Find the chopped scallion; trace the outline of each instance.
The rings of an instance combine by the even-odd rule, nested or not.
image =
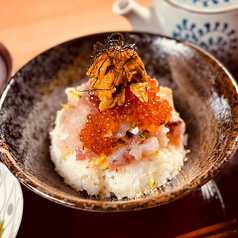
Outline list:
[[[70,92],[71,94],[77,96],[80,100],[82,97],[82,95],[75,93],[77,92],[71,91]]]
[[[136,128],[136,123],[135,122],[131,124],[131,128],[134,129]]]
[[[108,166],[107,166],[103,168],[102,171],[104,171],[108,169]]]
[[[139,139],[144,140],[145,140],[145,132],[143,132],[139,134]]]

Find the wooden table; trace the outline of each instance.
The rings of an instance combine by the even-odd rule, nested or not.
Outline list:
[[[89,34],[107,31],[131,30],[132,28],[129,22],[124,17],[113,14],[112,7],[116,0],[0,0],[0,40],[9,50],[13,57],[16,71],[33,57],[45,50],[59,43],[81,36]],[[138,0],[137,2],[143,6],[149,7],[151,3],[151,0]]]
[[[235,194],[237,189],[238,177],[238,154],[236,154],[228,165],[215,180],[216,184],[223,199],[223,205],[216,195],[206,199],[202,193],[201,189],[175,202],[156,208],[140,211],[120,213],[98,213],[75,210],[70,208],[65,207],[49,201],[35,194],[28,189],[22,186],[24,198],[24,213],[22,223],[18,234],[18,238],[36,237],[55,237],[59,238],[64,237],[125,237],[171,237],[178,235],[209,225],[226,220],[234,218],[238,215],[238,205]],[[0,40],[9,50],[13,57],[16,71],[32,58],[41,52],[55,45],[73,38],[88,34],[109,31],[132,30],[131,26],[125,18],[115,15],[112,11],[112,5],[116,1],[104,0],[0,0]],[[151,0],[137,0],[138,3],[146,7],[150,6]]]

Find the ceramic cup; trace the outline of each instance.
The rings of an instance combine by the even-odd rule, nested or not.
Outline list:
[[[187,41],[197,45],[211,53],[227,66],[230,70],[237,66],[238,58],[238,0],[152,0],[152,4],[150,9],[147,9],[140,6],[133,0],[120,0],[114,4],[113,11],[120,15],[124,15],[129,20],[132,25],[134,30],[144,31],[162,34],[171,37],[184,41]]]

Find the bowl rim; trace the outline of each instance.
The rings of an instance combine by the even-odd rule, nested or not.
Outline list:
[[[230,144],[231,145],[227,150],[220,163],[212,166],[213,171],[208,173],[200,178],[199,182],[187,184],[176,190],[162,193],[158,195],[152,195],[134,200],[109,201],[101,200],[94,200],[86,198],[77,198],[73,195],[69,195],[50,186],[40,181],[26,170],[25,172],[23,167],[9,151],[7,146],[4,142],[0,140],[0,151],[4,160],[4,162],[8,168],[18,179],[25,186],[37,194],[47,199],[63,205],[81,210],[104,212],[110,212],[127,211],[138,210],[146,208],[150,208],[169,203],[185,196],[194,191],[216,176],[226,165],[235,153],[238,147],[238,131]],[[69,40],[56,45],[42,52],[29,61],[22,67],[20,68],[12,78],[3,92],[0,101],[0,109],[9,89],[12,82],[13,82],[15,75],[19,72],[29,63],[41,54],[44,54],[54,48],[78,39],[82,39],[91,38],[97,36],[109,35],[114,33],[131,34],[145,34],[174,41],[181,43],[206,55],[226,73],[235,89],[237,95],[238,97],[238,87],[234,78],[225,66],[217,59],[212,55],[204,50],[200,47],[193,44],[159,34],[152,33],[141,31],[115,31],[111,32],[104,32],[86,35]],[[238,114],[237,116],[237,122],[238,120]]]

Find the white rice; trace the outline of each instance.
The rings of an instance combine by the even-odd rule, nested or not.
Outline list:
[[[184,163],[185,151],[183,145],[177,148],[169,143],[169,139],[167,137],[168,128],[162,125],[161,132],[157,137],[159,142],[157,152],[147,155],[143,155],[143,159],[135,160],[130,164],[120,166],[114,171],[107,170],[103,171],[102,168],[95,159],[76,160],[76,152],[71,151],[71,153],[63,154],[57,145],[58,141],[69,136],[66,132],[61,130],[60,120],[64,112],[64,108],[57,113],[54,130],[50,132],[51,142],[50,152],[53,163],[58,174],[63,177],[65,183],[78,190],[86,190],[89,195],[99,195],[103,197],[110,197],[112,191],[119,200],[124,197],[133,198],[147,193],[153,189],[159,187],[178,174]]]

